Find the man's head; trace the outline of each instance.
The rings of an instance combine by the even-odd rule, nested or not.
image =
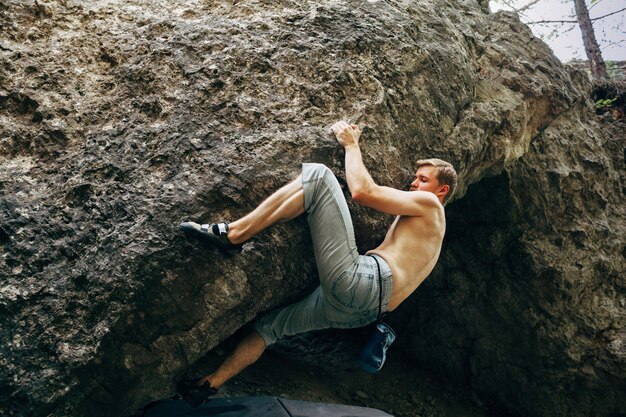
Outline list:
[[[414,179],[411,183],[410,190],[413,191],[419,190],[433,192],[440,200],[444,205],[453,194],[457,186],[458,181],[457,174],[453,166],[449,163],[440,159],[432,158],[432,159],[417,160],[417,171]]]

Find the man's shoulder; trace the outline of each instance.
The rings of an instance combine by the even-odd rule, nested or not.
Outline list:
[[[441,205],[438,198],[432,192],[416,190],[417,191],[412,191],[408,193],[408,197],[423,204],[435,206],[437,205]]]
[[[410,192],[410,196],[416,204],[419,204],[422,209],[422,217],[427,216],[438,216],[444,212],[444,208],[442,204],[439,200],[436,195],[431,192],[418,190]]]

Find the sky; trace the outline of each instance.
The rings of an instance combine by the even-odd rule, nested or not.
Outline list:
[[[567,62],[573,59],[587,59],[583,46],[582,38],[580,29],[577,24],[528,24],[535,35],[543,39],[552,49],[557,57],[563,62]],[[597,21],[593,22],[594,30],[601,49],[604,60],[619,60],[626,61],[626,10]],[[523,12],[525,16],[521,16],[520,20],[526,23],[545,20],[576,20],[573,0],[539,0],[535,5]],[[586,0],[591,19],[626,8],[626,0],[600,0],[591,5],[591,0]],[[490,0],[490,7],[493,13],[499,10],[511,10],[511,8],[503,4],[502,0]],[[527,4],[532,0],[506,0],[517,8]]]

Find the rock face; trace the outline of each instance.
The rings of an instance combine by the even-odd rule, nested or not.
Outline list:
[[[340,118],[364,124],[363,146],[365,162],[376,181],[403,189],[418,157],[437,156],[456,164],[462,181],[455,202],[448,206],[448,236],[440,264],[431,278],[392,317],[419,365],[470,387],[484,404],[524,416],[626,415],[626,327],[623,148],[593,122],[589,84],[580,72],[568,71],[512,14],[490,14],[478,2],[200,1],[15,1],[0,5],[0,242],[3,251],[0,266],[0,402],[3,415],[128,415],[139,405],[169,394],[188,366],[261,312],[300,297],[316,285],[316,273],[304,219],[275,227],[249,242],[242,254],[230,259],[186,241],[175,228],[181,220],[207,221],[240,217],[296,174],[302,161],[323,162],[343,177],[343,153],[326,128]],[[359,246],[367,249],[383,238],[390,217],[353,206]]]

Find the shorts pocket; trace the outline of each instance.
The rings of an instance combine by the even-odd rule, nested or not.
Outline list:
[[[356,278],[353,270],[347,270],[342,273],[332,282],[330,290],[330,295],[332,299],[332,303],[337,307],[348,312],[359,308],[358,295],[358,281]]]

